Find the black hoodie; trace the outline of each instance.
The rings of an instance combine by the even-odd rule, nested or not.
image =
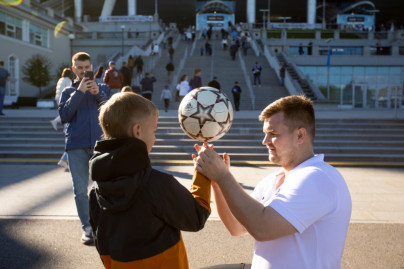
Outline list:
[[[181,236],[180,230],[189,231],[197,231],[203,228],[210,213],[210,181],[195,171],[191,192],[184,187],[172,176],[151,168],[147,149],[144,142],[135,138],[123,138],[100,141],[96,143],[94,154],[90,161],[90,175],[95,182],[90,194],[90,220],[95,236],[96,246],[106,268],[125,264],[125,266],[132,265],[137,268],[156,268],[160,267],[179,268],[189,268],[184,245]]]

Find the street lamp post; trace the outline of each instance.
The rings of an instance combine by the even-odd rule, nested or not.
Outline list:
[[[259,11],[263,13],[263,26],[264,32],[266,30],[265,17],[265,13],[269,11],[268,9],[260,9]]]
[[[279,17],[277,18],[283,20],[283,24],[282,33],[283,44],[282,51],[285,51],[286,41],[286,20],[288,20],[292,18],[290,17]]]
[[[121,25],[122,35],[122,58],[124,55],[124,35],[125,25]]]
[[[73,54],[73,39],[75,39],[75,35],[76,34],[72,33],[68,35],[70,42],[70,58],[72,58]]]

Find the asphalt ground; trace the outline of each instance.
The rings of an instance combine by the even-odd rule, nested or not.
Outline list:
[[[74,203],[70,175],[55,165],[36,165],[0,164],[0,268],[103,268],[94,246],[85,246],[80,243],[81,230]],[[342,262],[342,268],[404,268],[404,168],[336,167],[346,179],[353,200],[353,210]],[[209,266],[225,264],[250,263],[253,253],[253,240],[251,236],[231,237],[217,216],[214,200],[211,205],[213,211],[204,229],[196,233],[182,232],[188,255],[190,268],[201,268]],[[250,193],[259,180],[269,173],[277,170],[277,167],[231,167],[232,171],[245,190]],[[186,187],[190,188],[193,166],[174,166],[168,165],[154,167],[172,174]]]

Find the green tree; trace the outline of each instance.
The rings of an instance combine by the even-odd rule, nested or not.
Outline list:
[[[42,94],[42,88],[48,85],[52,78],[51,79],[50,71],[52,67],[52,63],[48,58],[44,56],[39,54],[35,54],[29,59],[25,63],[22,69],[23,76],[23,80],[39,88],[39,99]]]

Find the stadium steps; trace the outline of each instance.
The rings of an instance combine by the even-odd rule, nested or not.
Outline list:
[[[317,123],[316,136],[314,148],[316,153],[324,153],[328,162],[376,164],[386,163],[392,165],[404,164],[404,122],[399,120],[365,119],[358,120],[354,119],[319,119]],[[46,118],[33,117],[29,118],[5,118],[0,121],[0,158],[2,163],[24,162],[29,163],[42,163],[57,162],[64,150],[64,136],[61,125],[59,131],[54,131],[51,127],[49,121],[52,117]],[[268,155],[266,147],[261,144],[263,138],[262,123],[254,119],[236,119],[233,124],[228,134],[218,141],[214,142],[216,150],[220,153],[228,152],[231,156],[231,160],[237,163],[251,161],[268,162]],[[191,161],[191,155],[195,152],[193,146],[196,142],[184,134],[178,124],[178,119],[174,116],[161,116],[157,133],[157,140],[151,154],[151,160],[155,162],[174,161],[174,162]]]

